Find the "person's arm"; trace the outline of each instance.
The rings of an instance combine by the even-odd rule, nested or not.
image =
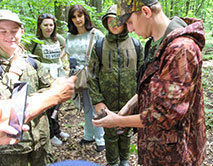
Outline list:
[[[149,90],[151,95],[150,100],[151,102],[148,107],[143,110],[141,114],[136,115],[122,116],[116,115],[109,111],[107,111],[108,116],[100,120],[93,120],[93,124],[98,127],[117,127],[115,126],[124,127],[149,127],[150,124],[159,126],[163,129],[168,130],[174,126],[186,115],[188,110],[190,110],[189,96],[193,94],[194,87],[199,80],[199,74],[201,70],[201,59],[194,55],[194,53],[199,51],[197,46],[189,45],[188,44],[184,47],[177,47],[179,42],[184,39],[175,40],[178,40],[170,45],[172,46],[165,50],[165,55],[170,55],[167,60],[167,62],[164,66],[160,73],[155,75],[151,80],[148,91]],[[171,56],[171,50],[170,48],[177,48],[172,53],[172,54],[176,56]],[[190,48],[186,48],[189,46],[191,46]],[[176,67],[178,64],[178,68]]]
[[[65,50],[64,48],[63,48],[60,54],[60,59],[61,59],[66,55]]]
[[[71,98],[73,93],[74,93],[75,82],[77,78],[76,76],[69,77],[71,78],[63,77],[57,78],[51,85],[50,89],[47,90],[42,93],[37,93],[27,99],[26,117],[25,122],[27,122],[38,116],[38,115],[42,113],[49,108],[55,105],[63,102],[66,101]]]
[[[56,36],[60,44],[61,50],[61,52],[59,58],[62,59],[65,55],[65,49],[64,51],[65,45],[65,39],[62,35],[58,34],[56,34]]]
[[[138,102],[138,96],[136,93],[122,108],[118,113],[118,114],[123,116],[126,115],[130,114],[133,109],[137,106]]]
[[[106,109],[107,116],[99,120],[92,120],[94,126],[99,127],[111,128],[116,127],[135,127],[140,128],[144,127],[141,122],[140,115],[141,114],[134,115],[122,116],[115,113]]]

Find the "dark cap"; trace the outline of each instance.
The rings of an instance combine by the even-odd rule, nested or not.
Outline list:
[[[116,21],[113,21],[111,25],[112,27],[117,26],[119,26],[123,24],[128,20],[132,13],[136,11],[140,11],[142,6],[151,6],[157,3],[159,1],[157,0],[118,0],[117,5],[118,5],[117,8],[117,16],[115,20]]]

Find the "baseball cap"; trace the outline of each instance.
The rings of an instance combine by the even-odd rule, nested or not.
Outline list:
[[[23,27],[23,25],[19,18],[17,14],[10,11],[11,10],[0,9],[0,21],[3,20],[7,20],[12,21],[18,24],[22,27]]]
[[[116,20],[115,18],[111,25],[112,27],[117,26],[119,26],[123,24],[128,20],[132,13],[136,11],[140,11],[142,6],[151,6],[157,3],[159,1],[157,0],[118,0],[117,5],[117,15]]]

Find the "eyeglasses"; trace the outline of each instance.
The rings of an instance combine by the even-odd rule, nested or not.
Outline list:
[[[45,14],[42,14],[38,17],[43,18],[53,18],[55,17],[51,14],[43,13]]]

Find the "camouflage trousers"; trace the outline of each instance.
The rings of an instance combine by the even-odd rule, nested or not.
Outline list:
[[[104,128],[105,133],[104,137],[105,141],[106,154],[106,159],[109,165],[110,164],[116,164],[120,161],[124,160],[128,160],[130,155],[130,147],[131,131],[125,132],[124,134],[118,135],[117,132],[116,128]]]
[[[36,151],[30,152],[31,153],[21,154],[0,154],[0,166],[34,166],[44,166],[48,164],[49,163],[53,162],[53,158],[52,154],[47,154],[46,150],[43,148],[41,148]]]

